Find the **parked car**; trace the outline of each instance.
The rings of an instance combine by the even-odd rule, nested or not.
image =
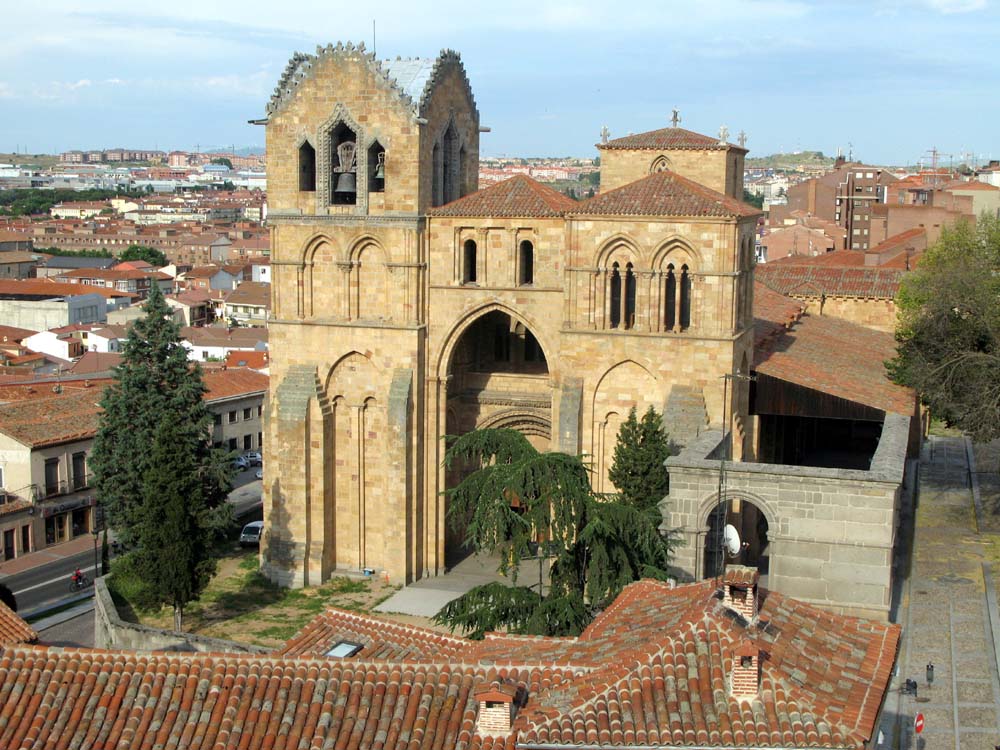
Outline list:
[[[236,456],[233,460],[233,468],[242,471],[250,468],[250,464],[245,457],[241,456]]]
[[[263,521],[254,521],[245,525],[242,530],[239,541],[241,546],[259,546],[263,528]]]
[[[254,452],[248,452],[243,455],[243,458],[246,459],[250,466],[258,466],[262,465],[262,456],[260,452],[252,451]]]

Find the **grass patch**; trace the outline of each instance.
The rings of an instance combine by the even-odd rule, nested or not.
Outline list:
[[[364,579],[336,577],[320,586],[300,589],[288,589],[277,586],[259,573],[257,550],[230,550],[219,560],[218,571],[200,598],[186,606],[184,614],[184,629],[196,634],[272,647],[278,646],[294,635],[310,620],[331,606],[366,614],[400,588],[373,578]],[[133,579],[124,569],[120,578],[117,570],[109,580],[111,592],[122,618],[154,627],[172,628],[172,609],[145,610],[140,607],[142,582]]]

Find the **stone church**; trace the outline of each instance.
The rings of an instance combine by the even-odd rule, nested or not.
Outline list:
[[[749,371],[753,342],[753,247],[758,210],[741,202],[745,148],[675,126],[600,142],[601,192],[580,203],[524,176],[478,190],[479,135],[486,131],[459,55],[445,50],[435,59],[378,60],[361,46],[336,45],[293,56],[267,108],[268,196],[272,243],[271,391],[266,463],[264,570],[273,580],[292,586],[316,585],[336,572],[371,569],[399,584],[445,572],[461,547],[446,521],[444,438],[480,427],[509,427],[523,432],[536,447],[585,455],[593,467],[596,490],[612,490],[607,474],[619,426],[632,408],[662,410],[673,436],[682,441],[732,419],[737,457],[753,443],[746,385],[724,389],[724,374]]]

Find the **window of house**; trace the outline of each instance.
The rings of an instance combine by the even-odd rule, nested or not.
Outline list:
[[[222,415],[218,413],[214,413],[216,414],[213,414],[213,421],[215,426],[220,426],[222,423]]]
[[[244,420],[248,420],[252,418],[252,409],[250,408],[244,408],[243,411],[243,418]]]
[[[477,250],[476,241],[469,239],[464,242],[463,249],[463,283],[471,284],[476,283],[477,277]]]
[[[228,444],[229,450],[234,451],[238,449],[238,441],[236,437],[228,439]]]
[[[30,525],[23,525],[21,528],[21,554],[31,552],[31,529]]]
[[[257,444],[258,450],[262,450],[263,446],[262,436],[262,432],[258,432],[257,435]]]
[[[52,458],[45,461],[44,469],[45,485],[45,489],[46,495],[56,494],[59,489],[59,458]]]
[[[309,142],[305,141],[299,148],[298,152],[299,168],[299,191],[308,192],[314,192],[316,188],[316,157],[315,150]]]
[[[253,446],[252,445],[252,434],[246,434],[243,438],[243,450],[251,450]]]
[[[82,489],[88,486],[86,467],[86,452],[77,452],[72,455],[73,488],[76,490]]]
[[[259,419],[262,415],[262,405],[258,405],[257,408],[257,416]]]
[[[518,273],[518,283],[521,285],[531,285],[533,282],[533,245],[530,241],[524,240],[519,244]]]
[[[385,186],[385,165],[386,153],[384,148],[376,139],[368,149],[368,186],[369,192],[384,192]]]
[[[236,410],[228,411],[228,423],[236,423],[238,420],[238,413]]]

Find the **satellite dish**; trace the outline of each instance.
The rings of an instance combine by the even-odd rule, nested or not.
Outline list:
[[[724,529],[724,545],[730,556],[735,556],[739,554],[742,549],[740,535],[736,528],[732,524],[727,524]]]

